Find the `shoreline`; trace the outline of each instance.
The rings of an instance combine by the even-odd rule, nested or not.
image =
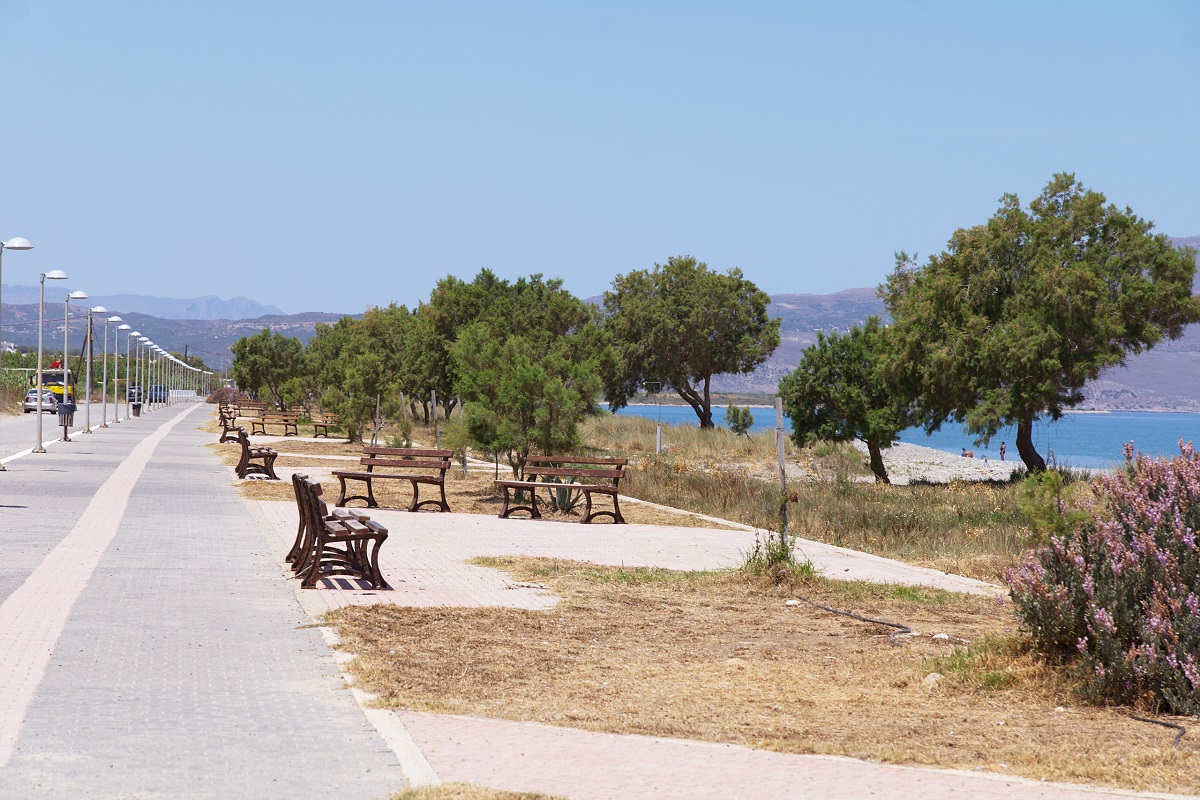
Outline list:
[[[921,445],[900,442],[881,451],[890,481],[896,485],[908,485],[917,481],[925,481],[933,483],[947,483],[955,481],[1010,481],[1013,473],[1024,466],[1020,460],[999,461],[980,458],[971,458]],[[853,446],[866,456],[867,452],[866,444],[854,439]]]

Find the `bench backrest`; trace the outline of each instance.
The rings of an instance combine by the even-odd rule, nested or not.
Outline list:
[[[409,448],[392,448],[365,445],[359,463],[365,466],[371,471],[378,467],[409,469],[438,469],[444,474],[452,464],[451,459],[454,454],[452,450]]]
[[[261,411],[260,418],[265,421],[275,421],[279,422],[284,421],[293,422],[299,420],[300,412],[275,412]]]
[[[623,458],[607,457],[540,456],[530,456],[524,469],[526,480],[537,480],[538,475],[544,479],[577,478],[592,481],[608,481],[615,485],[619,483],[628,460]]]

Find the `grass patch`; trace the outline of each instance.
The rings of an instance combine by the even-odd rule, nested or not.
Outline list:
[[[1077,694],[1079,684],[1068,671],[1053,669],[1037,655],[1027,638],[1018,634],[991,634],[966,646],[957,648],[950,655],[926,658],[924,668],[944,675],[951,685],[966,691],[988,693],[1017,688],[1048,692],[1057,696],[1068,697]]]
[[[996,580],[1021,554],[1027,533],[1016,499],[1020,488],[1006,484],[964,484],[889,486],[843,480],[808,482],[795,481],[788,485],[793,499],[788,504],[789,532],[806,538],[973,577]],[[709,469],[672,461],[649,461],[630,469],[621,487],[631,495],[654,502],[678,506],[762,528],[778,530],[779,484],[742,471]]]
[[[555,609],[351,607],[330,613],[346,649],[358,655],[350,665],[357,682],[388,706],[539,722],[598,731],[680,737],[796,753],[823,753],[901,763],[999,771],[1038,779],[1079,781],[1147,790],[1189,792],[1200,790],[1197,749],[1173,750],[1170,734],[1129,721],[1120,710],[1080,706],[1072,701],[1071,688],[1021,648],[993,639],[1017,628],[1009,605],[981,598],[917,590],[917,595],[809,577],[780,584],[737,571],[701,575],[579,564],[562,560],[509,558],[487,562],[507,569],[519,580],[536,579],[564,598]],[[798,595],[835,608],[910,625],[920,634],[890,646],[887,629],[785,601]],[[948,676],[934,688],[921,682],[934,669]]]
[[[655,567],[607,567],[560,559],[505,556],[480,556],[467,561],[473,565],[508,571],[518,574],[520,580],[528,581],[569,576],[594,584],[620,584],[632,586],[657,585],[677,585],[702,581],[724,573],[726,571],[681,571]]]

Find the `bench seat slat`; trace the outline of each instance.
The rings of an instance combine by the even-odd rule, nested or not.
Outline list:
[[[628,459],[615,457],[579,457],[563,458],[539,456],[530,456],[526,464],[541,464],[558,465],[581,464],[614,465],[624,466],[628,464]]]
[[[361,465],[366,466],[402,468],[419,469],[448,469],[452,466],[448,460],[435,461],[409,460],[403,459],[387,459],[368,457],[363,457],[359,459]]]
[[[624,470],[577,469],[546,467],[539,467],[532,469],[527,467],[526,473],[557,477],[588,477],[605,479],[622,478]]]

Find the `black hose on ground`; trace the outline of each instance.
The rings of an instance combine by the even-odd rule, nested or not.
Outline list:
[[[1131,714],[1129,718],[1139,721],[1177,730],[1174,740],[1174,745],[1176,749],[1182,749],[1180,741],[1186,733],[1184,726],[1178,724],[1156,719],[1143,717]]]
[[[895,637],[905,634],[911,634],[913,630],[909,626],[882,620],[868,618],[860,615],[819,604],[802,597],[794,598],[815,608],[835,614],[844,616],[868,623],[881,625],[897,629],[889,635],[889,642],[894,646],[899,647],[903,645],[896,641]]]

